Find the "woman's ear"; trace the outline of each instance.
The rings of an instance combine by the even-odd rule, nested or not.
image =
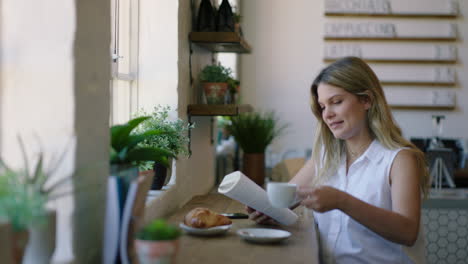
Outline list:
[[[371,95],[367,90],[365,93],[366,95],[361,97],[361,102],[364,104],[365,110],[369,110],[372,105],[372,100]]]

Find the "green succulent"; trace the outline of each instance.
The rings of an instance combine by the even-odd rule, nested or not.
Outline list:
[[[181,234],[180,229],[175,226],[168,223],[163,219],[157,219],[147,225],[137,232],[136,238],[142,240],[156,241],[163,240],[174,240],[178,238]]]
[[[45,214],[45,205],[48,199],[47,195],[43,192],[41,192],[31,184],[26,184],[27,176],[26,172],[22,170],[16,171],[10,169],[4,166],[3,161],[0,176],[0,218],[9,221],[15,231],[23,230],[30,226],[43,222]]]
[[[75,173],[52,182],[52,176],[60,166],[68,150],[68,148],[63,151],[58,157],[53,157],[50,165],[46,169],[44,165],[44,152],[40,151],[34,166],[30,168],[26,149],[21,137],[18,137],[20,147],[23,159],[23,168],[19,169],[11,169],[0,157],[0,218],[3,218],[11,222],[14,229],[19,230],[24,229],[31,225],[43,222],[45,214],[45,204],[48,202],[70,194],[70,191],[60,191],[62,187],[70,182],[77,174]]]

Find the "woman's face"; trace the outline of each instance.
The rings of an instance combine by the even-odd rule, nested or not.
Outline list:
[[[320,83],[317,88],[318,98],[318,102],[322,110],[322,118],[336,138],[347,140],[359,135],[363,133],[367,133],[367,111],[370,107],[370,101],[361,99],[355,95],[344,90],[344,89],[325,83]]]

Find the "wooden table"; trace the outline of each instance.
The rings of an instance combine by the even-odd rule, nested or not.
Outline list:
[[[318,244],[312,215],[302,207],[295,210],[300,216],[300,220],[291,227],[279,226],[261,226],[250,220],[246,219],[233,219],[233,225],[227,234],[221,236],[207,237],[202,237],[192,236],[185,234],[180,238],[180,246],[176,261],[178,264],[188,264],[192,263],[201,264],[209,264],[213,263],[228,264],[251,264],[260,264],[265,263],[272,264],[279,263],[283,264],[290,263],[319,263],[318,258]],[[220,194],[213,193],[207,195],[195,197],[182,208],[169,218],[170,222],[177,224],[181,222],[186,214],[192,209],[196,207],[205,207],[217,212],[222,213],[244,212],[244,206],[238,202]],[[236,233],[239,228],[255,227],[283,229],[292,233],[292,236],[286,240],[276,244],[255,244],[247,242],[241,239]]]

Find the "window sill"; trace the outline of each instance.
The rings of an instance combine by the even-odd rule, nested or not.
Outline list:
[[[153,203],[153,201],[160,199],[164,199],[162,197],[164,196],[166,192],[173,188],[176,185],[172,184],[168,184],[168,185],[163,186],[161,190],[149,190],[148,193],[146,200],[145,206],[148,207]]]

